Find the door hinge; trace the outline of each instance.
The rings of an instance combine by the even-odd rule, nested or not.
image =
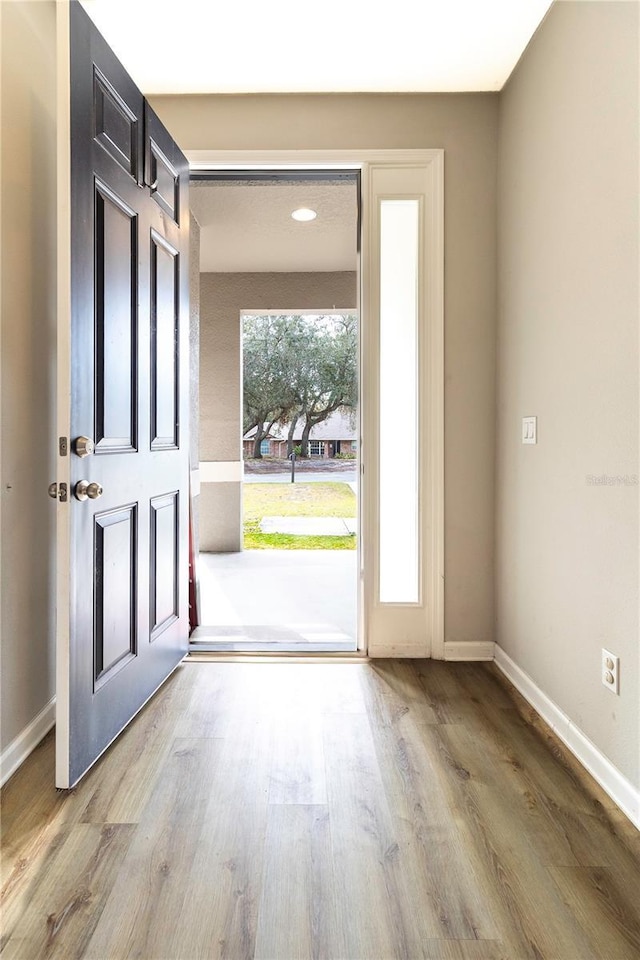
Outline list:
[[[68,454],[68,438],[64,436],[59,437],[59,457],[66,457]]]

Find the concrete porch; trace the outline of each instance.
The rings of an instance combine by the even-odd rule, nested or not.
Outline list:
[[[191,635],[192,649],[225,651],[322,652],[355,652],[357,643],[357,551],[305,550],[252,550],[243,552],[219,554],[203,553],[199,555],[198,569],[201,626]]]

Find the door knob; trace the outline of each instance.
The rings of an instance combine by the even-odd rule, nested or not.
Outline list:
[[[94,443],[91,438],[84,436],[79,436],[74,441],[74,451],[78,457],[83,458],[88,456],[94,453]]]
[[[81,480],[76,483],[74,490],[74,494],[77,500],[82,501],[89,499],[95,500],[102,496],[103,492],[102,486],[96,482],[90,482],[85,480]]]

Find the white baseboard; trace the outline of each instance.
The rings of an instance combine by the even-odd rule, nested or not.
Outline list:
[[[56,699],[54,696],[41,711],[5,749],[0,756],[0,786],[4,785],[11,776],[35,748],[55,724],[55,709]]]
[[[442,647],[444,661],[494,661],[494,641],[445,641]],[[416,658],[421,659],[428,656],[423,647],[413,647],[400,644],[379,642],[368,646],[367,654],[371,659],[378,658]]]
[[[492,661],[494,658],[494,649],[495,645],[493,641],[445,641],[444,646],[444,660],[449,661]]]
[[[636,827],[640,828],[640,790],[632,784],[570,719],[505,652],[500,646],[495,644],[495,664],[548,724],[568,748]]]
[[[391,643],[377,642],[375,643],[370,643],[367,650],[367,656],[371,659],[425,659],[428,655],[423,647]]]

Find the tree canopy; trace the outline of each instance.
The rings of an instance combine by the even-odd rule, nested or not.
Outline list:
[[[356,315],[245,315],[243,333],[243,427],[245,433],[255,428],[254,457],[260,457],[260,444],[276,424],[290,423],[288,453],[292,450],[294,429],[298,419],[303,421],[301,451],[303,456],[307,456],[309,435],[312,428],[340,408],[355,408],[357,401],[358,336]]]

